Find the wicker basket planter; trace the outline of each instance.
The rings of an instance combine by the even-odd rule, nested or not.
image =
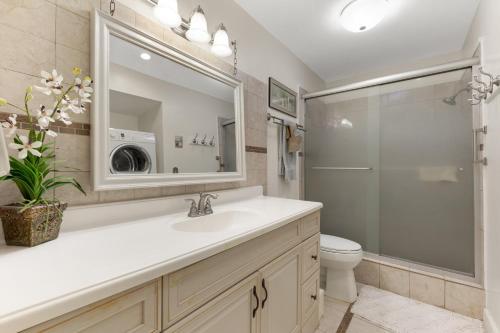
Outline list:
[[[67,203],[35,206],[22,211],[22,207],[16,205],[0,206],[0,218],[2,222],[5,240],[7,245],[12,245],[32,247],[57,238],[59,234],[60,226],[62,222],[62,213],[67,207]]]

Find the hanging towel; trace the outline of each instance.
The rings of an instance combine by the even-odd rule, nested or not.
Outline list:
[[[418,171],[419,175],[419,180],[427,182],[458,182],[458,168],[451,166],[444,166],[442,167],[420,167]]]
[[[299,151],[301,147],[302,140],[302,136],[298,135],[297,133],[298,131],[296,126],[293,131],[289,131],[290,134],[288,138],[288,152],[291,153],[295,153]]]
[[[287,181],[295,180],[296,174],[295,169],[296,163],[296,153],[288,153],[288,140],[291,132],[289,126],[278,126],[278,175],[282,177]]]

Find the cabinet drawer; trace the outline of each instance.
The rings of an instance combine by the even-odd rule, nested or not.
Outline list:
[[[236,283],[295,246],[301,242],[299,222],[298,220],[280,228],[218,254],[180,270],[164,277],[164,305],[164,329],[185,316]]]
[[[153,333],[161,331],[161,278],[157,280],[98,302],[77,310],[31,328],[22,332],[27,333],[107,333],[111,332],[116,333]]]
[[[320,236],[321,235],[317,234],[306,241],[305,241],[303,245],[302,266],[302,281],[306,281],[310,276],[320,268]]]
[[[301,230],[302,240],[304,240],[315,234],[320,232],[320,213],[319,211],[305,217],[301,219]]]
[[[312,312],[319,308],[319,269],[302,285],[302,318],[309,318]]]

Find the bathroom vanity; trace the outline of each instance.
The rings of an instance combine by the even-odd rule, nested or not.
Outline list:
[[[34,248],[4,253],[0,258],[0,264],[9,274],[0,277],[2,287],[9,284],[15,288],[1,288],[6,297],[0,310],[0,332],[198,332],[202,327],[204,332],[314,332],[318,324],[320,203],[308,202],[262,196],[261,187],[221,192],[213,214],[196,218],[188,218],[184,200],[188,196],[69,209],[59,240]],[[28,270],[34,272],[33,265],[42,265],[46,268],[37,275],[29,275]],[[97,227],[88,221],[99,216],[108,216]],[[136,218],[145,213],[147,218]]]

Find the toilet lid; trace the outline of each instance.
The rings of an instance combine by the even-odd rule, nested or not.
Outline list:
[[[334,252],[358,252],[362,250],[361,245],[353,241],[346,239],[334,236],[321,234],[320,237],[320,248],[325,251]]]

